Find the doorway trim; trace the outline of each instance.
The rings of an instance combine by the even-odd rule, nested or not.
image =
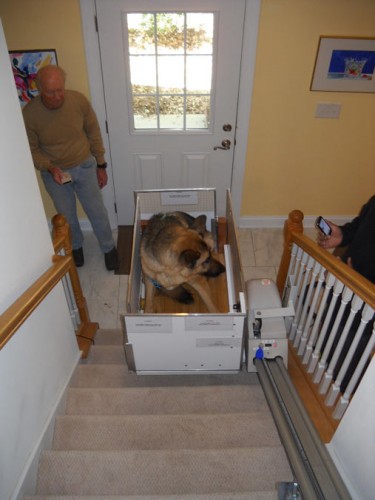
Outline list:
[[[245,171],[253,87],[260,11],[260,0],[245,0],[245,13],[243,38],[238,106],[236,140],[236,147],[234,153],[232,187],[231,191],[234,215],[237,224],[241,225],[240,218],[243,190],[243,181]],[[106,158],[109,166],[108,170],[108,185],[103,190],[103,199],[108,212],[112,228],[117,228],[117,216],[115,210],[115,195],[110,154],[109,139],[106,130],[106,112],[100,56],[99,41],[95,20],[96,13],[95,0],[80,0],[80,4],[83,34],[91,101],[97,115],[101,130],[106,151]]]

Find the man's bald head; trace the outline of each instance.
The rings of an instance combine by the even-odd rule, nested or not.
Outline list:
[[[36,77],[36,84],[41,96],[42,102],[47,108],[52,110],[60,108],[63,105],[65,97],[65,87],[66,73],[62,68],[55,65],[46,65],[39,70]]]

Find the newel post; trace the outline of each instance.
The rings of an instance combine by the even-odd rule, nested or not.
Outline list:
[[[89,315],[85,298],[84,298],[81,286],[77,269],[72,256],[72,245],[71,240],[70,227],[65,217],[60,214],[56,214],[52,219],[52,227],[53,225],[52,236],[54,241],[60,238],[62,239],[62,246],[66,254],[72,258],[72,264],[69,269],[69,274],[75,299],[77,307],[82,323],[86,323],[90,321]]]
[[[72,255],[72,247],[70,231],[70,227],[65,217],[61,214],[56,214],[52,219],[52,227],[53,225],[52,234],[53,241],[54,241],[60,238],[63,240],[63,247],[67,255]]]
[[[294,210],[288,214],[288,218],[284,224],[284,245],[283,252],[278,272],[277,279],[277,285],[280,295],[282,295],[289,267],[290,260],[291,256],[292,238],[292,232],[303,233],[303,222],[304,214],[299,210]]]

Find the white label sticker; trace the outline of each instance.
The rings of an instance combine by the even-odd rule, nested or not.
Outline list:
[[[214,338],[206,339],[202,338],[204,339],[197,339],[196,342],[196,347],[229,347],[233,348],[234,347],[241,347],[242,343],[242,342],[241,338]]]
[[[233,319],[230,317],[224,317],[196,316],[186,318],[185,327],[187,331],[233,331]]]
[[[172,317],[158,317],[154,316],[150,317],[140,316],[125,316],[126,327],[128,334],[133,333],[172,333]]]
[[[171,192],[167,191],[161,193],[161,201],[162,205],[196,205],[198,202],[198,195],[197,191],[175,191]]]

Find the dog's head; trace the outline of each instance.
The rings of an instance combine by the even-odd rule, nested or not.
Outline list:
[[[197,217],[196,217],[192,223],[191,228],[195,230],[202,238],[208,247],[211,252],[214,248],[214,242],[213,237],[211,232],[206,230],[206,219],[207,221],[206,215],[201,215]]]
[[[179,258],[179,264],[186,269],[186,275],[196,276],[197,274],[209,277],[216,277],[225,271],[225,266],[211,255],[211,250],[205,241],[198,236],[196,239],[189,238],[187,241],[187,246],[180,251]]]

